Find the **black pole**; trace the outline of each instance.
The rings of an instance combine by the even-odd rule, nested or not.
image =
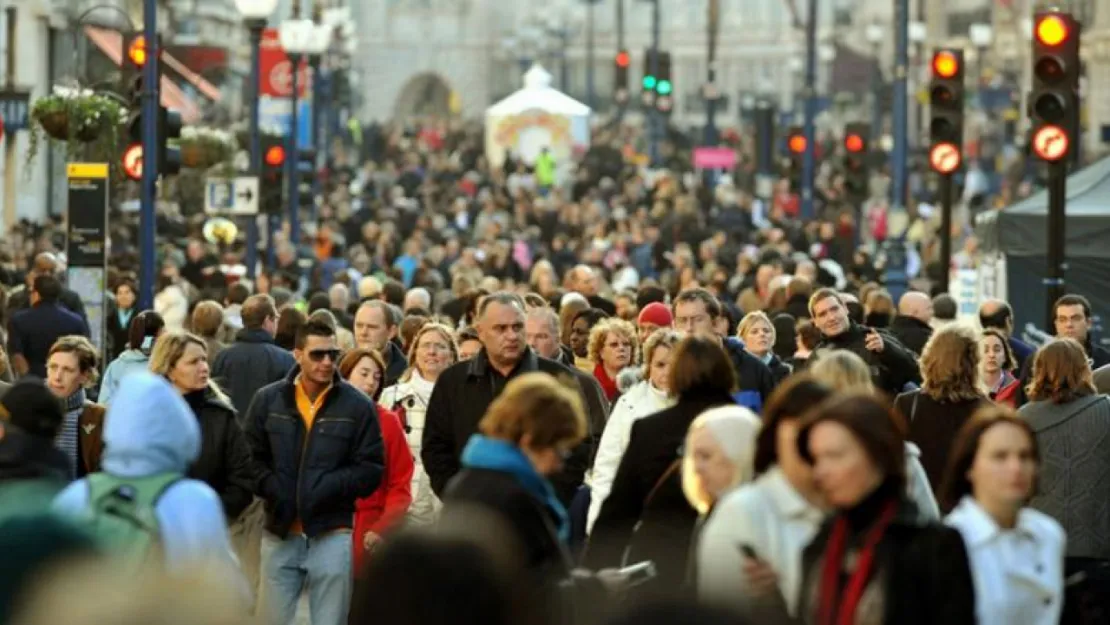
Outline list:
[[[250,165],[249,170],[252,176],[261,177],[263,159],[259,124],[260,64],[260,49],[262,35],[266,25],[266,20],[248,20],[247,27],[250,33],[251,55],[251,68],[249,88],[249,117]],[[258,226],[258,215],[251,215],[247,221],[247,236],[246,267],[248,280],[255,280],[258,261],[258,251],[260,234]]]
[[[952,174],[942,174],[940,182],[941,212],[940,254],[941,276],[939,285],[941,293],[947,293],[949,289],[952,254],[952,219],[953,179]]]
[[[659,145],[663,135],[662,122],[662,116],[655,104],[658,96],[652,99],[652,105],[648,112],[650,123],[650,159],[652,167],[658,167],[660,163]],[[650,67],[652,75],[658,79],[661,30],[661,0],[653,0],[652,15],[652,38]]]
[[[719,0],[709,0],[707,22],[708,31],[707,36],[707,80],[705,97],[706,101],[706,123],[704,133],[704,145],[709,146],[716,146],[717,142],[716,115],[716,52],[719,27]]]
[[[1049,189],[1048,218],[1047,265],[1044,282],[1046,289],[1046,316],[1045,329],[1054,328],[1055,302],[1066,293],[1065,282],[1066,263],[1065,250],[1066,226],[1065,227],[1067,182],[1067,170],[1066,159],[1049,165]]]

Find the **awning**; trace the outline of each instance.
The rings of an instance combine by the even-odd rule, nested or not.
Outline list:
[[[159,84],[161,104],[180,113],[184,123],[191,124],[199,122],[202,116],[200,108],[169,78],[162,76]],[[123,58],[123,37],[118,31],[90,26],[85,26],[84,31],[91,41],[111,60],[117,65],[121,65]]]

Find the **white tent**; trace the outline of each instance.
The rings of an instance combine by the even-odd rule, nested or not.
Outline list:
[[[589,121],[592,112],[590,108],[552,87],[552,75],[537,64],[524,74],[524,87],[491,107],[486,111],[486,154],[491,166],[501,167],[508,151],[531,165],[544,147],[549,147],[562,171],[573,156],[580,155],[588,149],[590,136]]]

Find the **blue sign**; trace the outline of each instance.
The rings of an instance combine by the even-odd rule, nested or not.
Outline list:
[[[13,132],[28,129],[30,120],[29,94],[25,92],[7,91],[0,91],[0,119],[2,119],[5,132]]]

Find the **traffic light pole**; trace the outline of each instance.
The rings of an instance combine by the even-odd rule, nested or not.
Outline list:
[[[158,173],[157,124],[159,113],[158,65],[160,54],[157,30],[157,0],[144,0],[144,33],[147,56],[142,70],[144,90],[142,94],[142,175],[140,193],[140,281],[139,310],[153,309],[156,265],[156,191]]]
[[[892,185],[892,201],[890,211],[904,217],[906,210],[905,202],[908,171],[908,119],[907,76],[909,61],[909,0],[895,0],[895,61],[892,104],[892,129],[894,142],[891,163]],[[906,219],[888,245],[899,249],[888,250],[884,280],[886,288],[897,301],[908,287],[907,260],[905,249],[905,239],[909,225]]]
[[[262,171],[262,153],[259,120],[260,69],[261,59],[260,48],[262,34],[266,24],[265,20],[251,20],[247,25],[250,35],[251,53],[249,138],[250,144],[250,172],[252,176],[261,177]],[[247,278],[253,281],[256,276],[259,237],[258,216],[254,215],[248,218],[247,229],[246,272]]]
[[[949,293],[950,274],[952,254],[952,233],[953,174],[940,174],[940,183],[941,217],[940,248],[941,279],[939,285],[940,292]]]
[[[806,147],[803,158],[802,179],[801,218],[806,222],[815,218],[814,193],[814,183],[816,168],[816,130],[815,126],[816,110],[816,64],[817,0],[809,0],[805,33],[806,39],[805,84],[804,89],[804,132],[806,140]]]
[[[292,106],[288,139],[288,147],[286,151],[286,163],[288,175],[288,195],[289,241],[295,248],[299,246],[300,240],[299,207],[300,200],[299,195],[298,160],[298,120],[299,92],[298,77],[302,55],[298,54],[289,54],[291,67]]]
[[[660,42],[661,36],[661,0],[652,0],[653,4],[652,21],[652,55],[650,61],[652,76],[659,77]],[[654,104],[648,112],[650,123],[650,160],[652,167],[659,167],[659,146],[662,136],[662,115]]]
[[[707,71],[707,81],[706,90],[715,89],[716,75],[716,53],[719,30],[720,5],[719,0],[709,0],[708,8]],[[717,142],[716,113],[717,94],[708,92],[704,94],[706,98],[706,124],[704,132],[704,145],[709,146],[716,146]]]
[[[1055,301],[1066,293],[1065,282],[1066,263],[1065,250],[1065,240],[1066,236],[1065,215],[1067,184],[1067,158],[1048,164],[1049,171],[1048,194],[1048,239],[1046,249],[1046,258],[1047,264],[1044,282],[1046,289],[1046,328],[1054,328],[1055,312]]]

